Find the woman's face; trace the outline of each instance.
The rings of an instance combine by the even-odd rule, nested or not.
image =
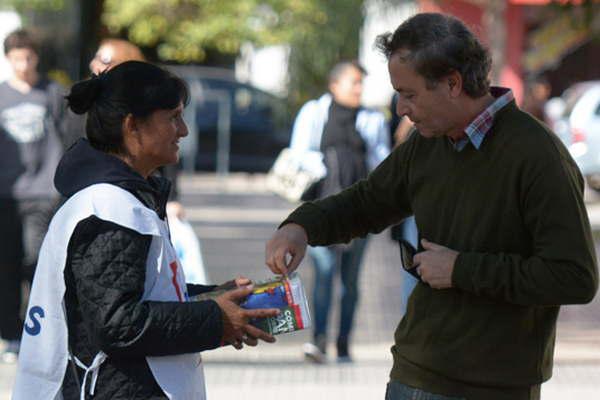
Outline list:
[[[140,164],[140,167],[151,172],[158,167],[176,163],[179,157],[178,153],[179,149],[179,140],[183,137],[187,136],[188,130],[183,118],[183,111],[184,107],[181,102],[175,109],[163,110],[162,109],[154,111],[150,116],[138,122],[136,136],[137,142],[136,149],[133,153],[135,162]]]

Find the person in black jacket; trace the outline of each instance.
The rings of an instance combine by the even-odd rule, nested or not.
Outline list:
[[[63,151],[63,143],[69,139],[63,124],[66,106],[63,88],[38,70],[40,45],[28,30],[19,29],[6,36],[3,51],[13,76],[0,84],[0,222],[0,315],[0,336],[7,346],[0,354],[0,362],[11,363],[17,362],[23,325],[21,318],[21,303],[27,292],[22,290],[23,283],[29,284],[33,276],[41,244],[51,218],[58,205],[59,197],[52,184],[52,177]]]
[[[66,287],[64,301],[68,330],[69,354],[88,367],[100,350],[108,356],[100,368],[92,390],[88,378],[85,393],[95,390],[94,399],[147,399],[166,398],[145,358],[198,352],[216,348],[228,343],[240,349],[244,344],[257,345],[257,338],[272,343],[275,338],[249,324],[250,319],[276,315],[279,311],[270,309],[244,310],[237,304],[252,291],[250,285],[236,288],[211,300],[197,302],[143,301],[149,252],[153,237],[92,215],[78,222],[69,240],[64,275]],[[69,199],[86,188],[99,183],[107,183],[126,190],[163,220],[170,187],[169,181],[151,174],[157,167],[178,161],[178,140],[188,133],[181,114],[188,97],[187,87],[180,79],[157,67],[143,62],[130,61],[92,78],[74,85],[67,99],[72,110],[79,114],[87,113],[86,131],[88,139],[81,139],[67,151],[56,170],[55,184],[60,193]],[[62,392],[64,399],[79,399],[86,372],[71,362],[64,373]],[[187,285],[187,295],[192,296],[215,289],[214,286]],[[238,279],[237,285],[249,284],[248,280]]]

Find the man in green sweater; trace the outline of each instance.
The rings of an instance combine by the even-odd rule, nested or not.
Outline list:
[[[460,20],[442,14],[419,14],[402,23],[393,34],[380,35],[377,45],[387,57],[391,81],[399,96],[397,113],[413,121],[418,132],[396,150],[366,178],[336,195],[300,206],[283,223],[266,246],[266,263],[274,273],[287,273],[298,267],[308,245],[331,245],[380,231],[414,213],[422,241],[420,251],[414,258],[421,280],[410,298],[406,316],[399,322],[392,351],[394,362],[385,398],[391,400],[419,398],[434,399],[539,399],[541,383],[551,378],[556,321],[560,305],[590,302],[597,291],[598,277],[593,241],[583,199],[583,178],[566,149],[548,128],[516,107],[511,90],[489,86],[488,75],[491,63],[488,53]]]

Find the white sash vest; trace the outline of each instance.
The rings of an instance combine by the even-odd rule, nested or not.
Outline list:
[[[111,184],[96,184],[82,190],[74,195],[58,210],[51,223],[41,248],[29,301],[22,339],[17,374],[13,392],[13,400],[62,400],[61,388],[69,357],[67,324],[63,300],[65,292],[64,273],[68,243],[78,222],[92,215],[153,237],[147,260],[143,300],[184,302],[188,300],[184,274],[175,252],[169,240],[167,224],[129,192]],[[206,398],[204,378],[200,353],[192,353],[170,356],[146,358],[155,379],[170,400],[202,400]],[[85,370],[84,384],[91,373],[89,392],[93,394],[99,368],[107,356],[101,351],[90,366],[86,366],[74,357],[76,364]],[[85,399],[85,383],[82,388],[81,398]]]

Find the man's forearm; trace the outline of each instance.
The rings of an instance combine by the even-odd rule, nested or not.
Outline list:
[[[598,286],[598,278],[593,259],[586,263],[579,261],[567,261],[545,260],[538,256],[527,258],[514,254],[460,253],[455,263],[453,277],[453,286],[480,295],[515,304],[538,306],[587,303],[594,297]]]
[[[370,233],[379,232],[402,218],[399,208],[393,208],[393,204],[379,199],[389,199],[389,193],[382,194],[378,193],[373,189],[372,184],[369,180],[363,180],[335,195],[313,202],[306,203],[297,208],[282,224],[295,223],[303,227],[307,233],[309,245],[327,245],[347,242],[356,237],[362,237]]]

